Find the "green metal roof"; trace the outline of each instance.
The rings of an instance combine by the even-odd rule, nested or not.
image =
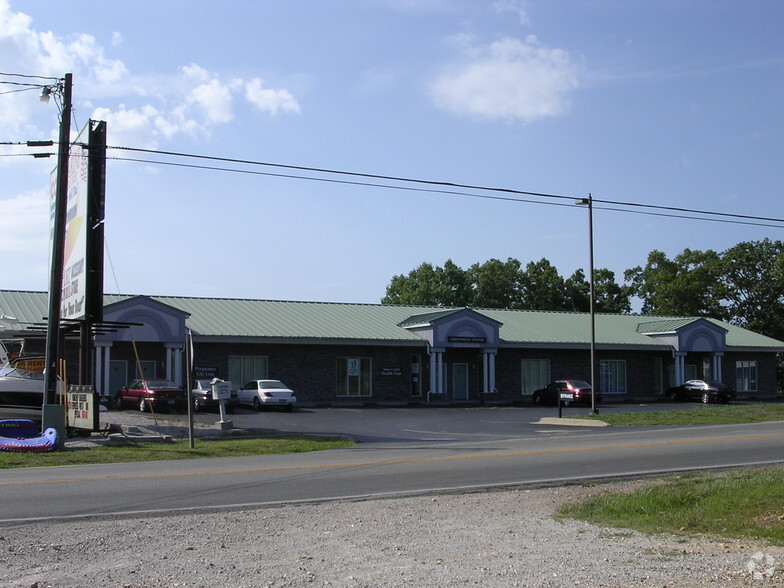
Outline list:
[[[187,313],[186,325],[197,335],[211,338],[300,339],[334,341],[421,342],[420,338],[401,326],[431,321],[459,310],[453,308],[339,303],[302,302],[241,299],[147,296],[151,299]],[[590,314],[581,313],[487,309],[472,309],[500,323],[500,338],[503,345],[532,347],[539,346],[587,346],[590,342]],[[695,321],[698,317],[648,317],[636,315],[596,314],[596,345],[606,347],[667,348],[666,344],[643,333],[668,332]],[[46,292],[0,290],[0,328],[16,331],[19,327],[6,317],[12,317],[20,323],[41,323],[48,312],[48,298]],[[745,348],[784,352],[783,342],[713,319],[705,319],[726,330],[726,343],[729,348]],[[135,296],[123,295],[105,295],[105,305],[131,300]]]
[[[663,334],[664,333],[672,333],[683,327],[692,323],[699,319],[689,317],[685,318],[646,320],[639,323],[637,328],[638,332],[650,334],[655,333]]]

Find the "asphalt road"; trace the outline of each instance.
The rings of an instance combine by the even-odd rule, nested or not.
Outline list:
[[[362,443],[407,443],[425,441],[433,443],[463,441],[478,441],[518,437],[529,434],[541,435],[542,428],[537,424],[542,417],[558,417],[558,407],[530,405],[521,407],[499,406],[438,408],[409,407],[359,408],[300,408],[291,413],[275,409],[259,412],[243,407],[228,416],[238,428],[266,428],[281,432],[333,435],[346,435]],[[693,403],[652,403],[648,404],[607,404],[598,406],[602,413],[657,410],[675,410],[698,407],[710,410],[720,405],[703,406]],[[590,409],[584,406],[562,407],[562,416],[587,416]],[[216,413],[201,413],[194,417],[202,423],[215,423]]]
[[[552,409],[481,407],[465,409],[315,409],[291,413],[245,413],[242,409],[231,417],[238,426],[242,419],[254,419],[255,426],[266,427],[270,419],[280,429],[300,432],[353,433],[363,442],[349,449],[294,455],[5,470],[0,478],[0,522],[206,509],[267,506],[302,501],[343,500],[496,487],[557,484],[588,478],[631,477],[677,471],[784,462],[784,423],[642,428],[588,428],[536,424],[541,416],[556,416]],[[216,419],[215,415],[201,415],[197,418]]]

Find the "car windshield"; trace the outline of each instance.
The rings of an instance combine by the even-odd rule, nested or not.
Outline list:
[[[724,387],[724,384],[718,381],[714,380],[705,380],[705,382],[708,386],[718,388]]]
[[[583,381],[571,380],[573,381],[568,381],[568,384],[573,388],[591,388],[590,384],[584,381]]]
[[[156,379],[154,380],[146,380],[146,384],[148,388],[153,389],[174,388],[178,388],[172,381],[163,379]]]
[[[19,368],[16,368],[10,365],[7,365],[0,369],[0,377],[20,378],[42,380],[44,379],[44,373],[33,372]]]
[[[278,381],[264,381],[260,383],[260,387],[266,389],[288,389],[282,382]]]

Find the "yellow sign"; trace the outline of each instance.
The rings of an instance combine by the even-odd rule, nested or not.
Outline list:
[[[45,372],[46,362],[45,358],[21,358],[14,361],[13,365],[18,368],[32,372],[41,373]]]

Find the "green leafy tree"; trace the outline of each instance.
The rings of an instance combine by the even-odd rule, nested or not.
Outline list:
[[[423,263],[406,275],[395,275],[387,287],[382,303],[387,304],[416,305],[429,305],[436,306],[440,305],[442,291],[438,271],[429,263]]]
[[[590,284],[585,275],[583,269],[578,269],[568,278],[564,282],[566,296],[566,300],[570,310],[578,312],[588,312],[590,309]]]
[[[521,308],[520,261],[509,257],[506,262],[495,259],[491,259],[483,264],[475,264],[467,271],[473,286],[473,306],[484,308]]]
[[[571,309],[571,304],[567,299],[567,290],[565,282],[555,267],[547,260],[543,258],[536,262],[529,262],[519,281],[522,287],[521,308],[533,310],[562,310]]]
[[[627,314],[631,313],[631,301],[630,288],[625,285],[620,285],[616,282],[615,273],[607,268],[599,268],[594,270],[594,310],[598,313]],[[571,310],[587,313],[590,309],[590,282],[586,279],[582,269],[578,269],[572,276],[565,281],[567,298],[571,305]]]
[[[381,302],[388,304],[439,306],[466,306],[470,305],[472,298],[471,284],[465,271],[448,259],[443,268],[425,262],[408,274],[394,276],[387,287],[386,294]]]
[[[723,291],[720,280],[720,272],[719,255],[710,250],[705,252],[687,249],[670,261],[663,252],[655,250],[650,253],[645,267],[638,266],[625,272],[625,279],[629,283],[628,290],[630,294],[638,297],[643,302],[642,314],[665,316],[710,316],[721,319],[726,318],[726,311],[721,303]]]
[[[784,340],[784,242],[766,239],[755,242],[742,242],[724,252],[719,263],[723,298],[728,318],[731,322],[777,339]]]

